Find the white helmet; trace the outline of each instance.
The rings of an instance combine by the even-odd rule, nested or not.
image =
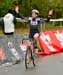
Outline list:
[[[39,11],[35,9],[34,10],[33,8],[32,13],[35,13],[39,14]]]

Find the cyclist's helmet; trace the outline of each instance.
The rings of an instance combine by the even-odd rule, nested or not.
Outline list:
[[[32,12],[33,13],[39,14],[39,11],[37,9],[33,9]]]

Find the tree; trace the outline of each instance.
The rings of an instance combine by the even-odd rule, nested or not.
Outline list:
[[[39,10],[40,12],[40,16],[42,17],[46,17],[47,15],[47,13],[50,7],[51,8],[55,11],[55,17],[57,17],[57,15],[60,16],[61,13],[61,16],[62,18],[63,14],[63,0],[0,0],[0,16],[4,16],[8,10],[9,8],[13,8],[13,2],[17,2],[20,6],[20,12],[25,16],[30,16],[31,14],[31,10],[34,9],[34,8]],[[58,13],[60,13],[59,15]]]

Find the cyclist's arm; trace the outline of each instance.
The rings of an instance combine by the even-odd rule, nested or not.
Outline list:
[[[52,16],[48,16],[48,18],[46,19],[41,18],[40,21],[41,23],[48,22],[50,21],[51,17]]]
[[[47,19],[43,19],[44,22],[49,22],[51,18],[51,16],[47,16],[49,17]]]
[[[41,22],[49,22],[53,13],[53,10],[51,10],[53,9],[49,10],[48,14],[48,18],[46,19],[42,19]]]
[[[17,18],[18,17],[28,22],[29,22],[29,18],[27,17],[21,16],[23,15],[19,13],[15,13],[17,14]]]
[[[22,18],[20,19],[24,19],[26,18],[19,13],[17,13],[17,17]]]
[[[31,18],[32,17],[24,17],[24,20],[28,22],[30,22]]]
[[[24,16],[21,15],[20,12],[16,12],[14,9],[13,14],[14,16],[19,18],[24,19]]]
[[[26,21],[27,22],[29,22],[29,18],[27,17],[22,16],[20,13],[16,13],[15,11],[15,13],[17,17],[22,19]]]

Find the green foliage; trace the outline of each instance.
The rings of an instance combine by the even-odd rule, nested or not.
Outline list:
[[[8,9],[13,8],[13,2],[16,1],[20,6],[20,12],[25,16],[31,16],[31,10],[34,9],[34,8],[39,10],[40,12],[40,16],[43,17],[47,17],[48,13],[47,15],[49,9],[52,8],[53,9],[55,13],[54,14],[54,18],[58,18],[63,17],[63,0],[0,0],[0,15],[1,17],[5,15],[7,13]]]

